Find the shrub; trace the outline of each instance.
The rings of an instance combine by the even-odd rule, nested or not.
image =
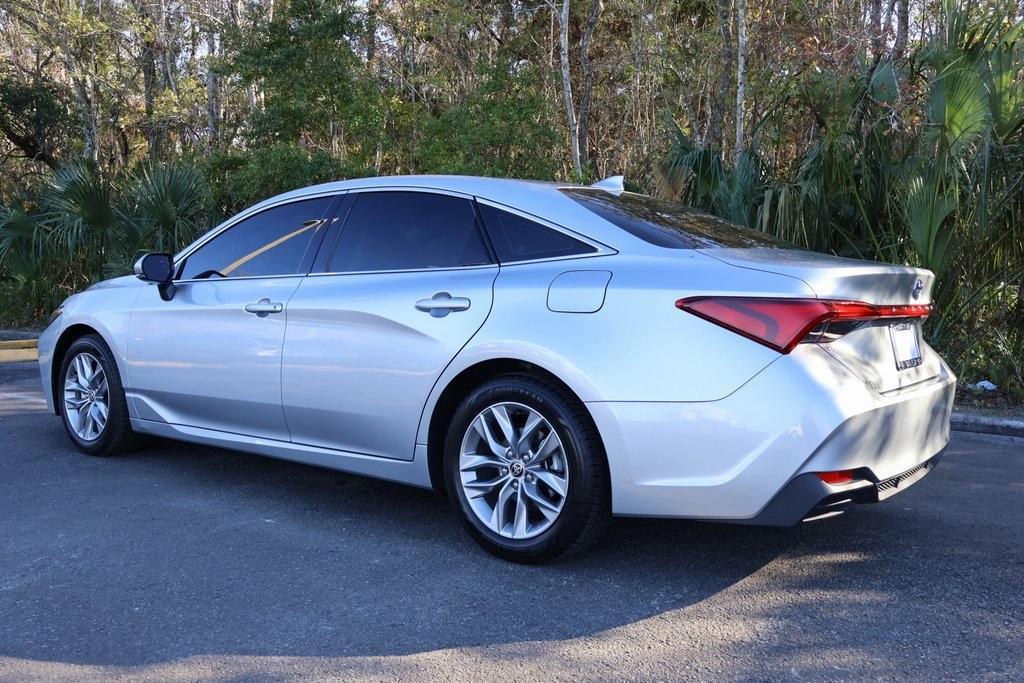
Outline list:
[[[213,155],[205,165],[204,170],[212,192],[212,206],[214,222],[234,214],[244,208],[276,194],[311,185],[366,174],[362,167],[353,167],[323,151],[309,151],[297,145],[281,143],[270,147]]]

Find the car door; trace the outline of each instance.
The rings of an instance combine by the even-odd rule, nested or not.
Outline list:
[[[327,228],[325,219],[335,198],[327,196],[280,204],[240,219],[177,261],[174,298],[162,301],[156,286],[147,287],[133,308],[128,349],[128,384],[139,418],[287,441],[289,437],[281,405],[281,352],[289,301],[306,272]]]
[[[479,225],[473,201],[468,197],[421,191],[365,191],[351,194],[336,247],[321,271],[305,277],[290,302],[282,371],[282,396],[290,432],[295,442],[368,455],[407,460],[413,459],[418,421],[429,392],[446,366],[482,325],[491,308],[493,283],[498,271]]]

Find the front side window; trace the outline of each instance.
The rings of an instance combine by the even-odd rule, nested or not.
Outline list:
[[[330,273],[450,268],[490,264],[492,260],[481,235],[473,205],[469,200],[448,195],[423,192],[384,191],[359,193],[342,229],[336,250],[328,267]]]
[[[622,229],[656,246],[678,249],[693,249],[723,247],[793,247],[763,232],[744,227],[714,216],[696,211],[678,203],[654,198],[650,196],[627,192],[616,195],[598,189],[580,188],[562,188],[562,192],[589,210]]]
[[[498,259],[502,263],[561,257],[595,253],[596,248],[570,236],[509,212],[481,203],[480,208]]]
[[[300,274],[307,249],[325,228],[323,219],[333,197],[322,197],[289,203],[268,209],[240,221],[199,248],[187,258],[178,277],[185,279],[278,276]]]

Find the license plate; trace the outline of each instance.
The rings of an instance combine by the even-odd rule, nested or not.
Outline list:
[[[889,328],[896,366],[899,370],[903,370],[921,365],[922,361],[918,324],[907,322],[890,325]]]

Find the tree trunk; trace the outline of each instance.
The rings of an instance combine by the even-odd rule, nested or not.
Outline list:
[[[734,153],[734,161],[737,165],[744,148],[744,121],[746,78],[745,69],[746,47],[746,0],[736,0],[737,14],[737,76],[735,121],[736,125],[736,135]]]
[[[154,110],[156,86],[156,80],[155,47],[152,40],[148,39],[143,42],[142,57],[142,70],[144,94],[144,115],[145,119],[144,126],[147,138],[148,154],[151,160],[156,159],[159,148],[159,135],[154,119]]]
[[[713,88],[710,98],[710,112],[707,137],[709,144],[721,154],[724,147],[725,112],[731,81],[731,73],[733,61],[733,49],[730,12],[732,0],[718,0],[717,11],[717,18],[721,43],[721,62],[717,87]]]
[[[574,172],[577,180],[582,177],[582,169],[579,148],[578,130],[575,109],[573,101],[570,72],[569,53],[569,20],[570,0],[563,0],[560,18],[560,60],[569,134],[571,149],[571,156]]]
[[[580,152],[581,166],[587,165],[590,159],[589,152],[589,122],[594,74],[589,55],[591,40],[604,7],[603,0],[594,0],[582,38],[581,47],[581,68],[584,80],[584,87],[580,102],[578,121],[578,145]]]
[[[81,126],[83,145],[82,158],[98,161],[99,157],[99,143],[98,116],[93,95],[95,89],[91,77],[87,75],[82,76],[76,75],[72,77],[74,97]],[[69,72],[79,71],[70,56],[70,50],[65,50],[66,55],[65,64]]]
[[[515,9],[511,0],[502,0],[499,12],[499,34],[503,42],[509,33],[515,26]]]
[[[908,41],[909,19],[909,0],[896,0],[897,30],[893,50],[893,55],[895,59],[899,59],[903,57],[906,51]]]
[[[882,23],[881,19],[882,11],[882,0],[870,0],[869,37],[871,56],[876,60],[880,58],[882,53]]]
[[[154,119],[155,113],[155,102],[158,90],[162,89],[158,81],[158,38],[161,28],[160,24],[161,18],[152,14],[149,5],[142,0],[136,0],[136,10],[146,29],[141,46],[141,69],[143,84],[144,117],[143,128],[146,136],[149,160],[154,160],[158,158],[161,147],[161,133]]]
[[[207,34],[207,72],[206,76],[207,96],[207,144],[209,149],[215,149],[219,147],[221,104],[219,76],[214,72],[212,62],[218,51],[218,37],[216,31],[211,27]]]
[[[367,7],[365,41],[366,39],[366,59],[368,68],[372,71],[376,53],[377,16],[379,9],[380,0],[369,0]]]

